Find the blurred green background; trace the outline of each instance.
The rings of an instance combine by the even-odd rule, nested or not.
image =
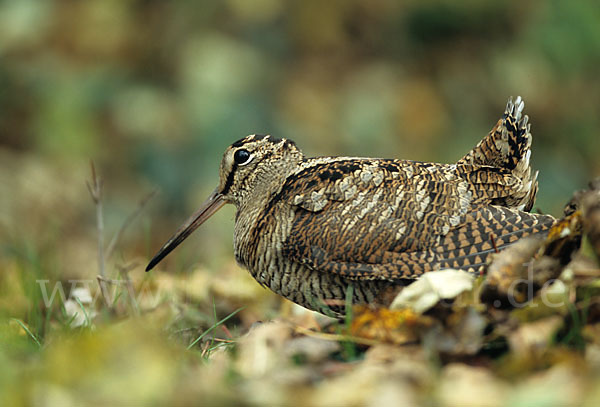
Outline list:
[[[600,3],[593,1],[482,2],[478,1],[323,1],[237,0],[215,1],[102,0],[0,1],[0,219],[3,254],[17,252],[37,260],[45,273],[63,275],[95,275],[95,213],[85,185],[92,159],[105,181],[104,200],[107,236],[114,232],[143,196],[155,188],[160,191],[118,246],[121,259],[139,258],[140,267],[216,185],[221,154],[229,143],[251,133],[266,133],[295,140],[307,155],[357,155],[454,162],[490,130],[502,113],[508,96],[523,96],[532,123],[534,167],[540,170],[539,210],[557,215],[572,193],[600,172],[600,114]],[[166,262],[179,261],[183,268],[196,260],[210,265],[217,258],[231,257],[232,207],[218,214]]]
[[[155,403],[177,405],[209,399],[206,394],[232,398],[231,383],[243,382],[221,356],[207,365],[209,337],[188,351],[186,347],[222,318],[243,306],[247,307],[228,322],[233,334],[219,330],[218,335],[236,339],[258,320],[267,320],[287,313],[279,298],[263,289],[234,263],[232,249],[233,207],[221,210],[151,273],[142,272],[149,258],[216,186],[221,152],[235,140],[256,132],[294,139],[307,155],[357,155],[445,162],[455,162],[488,132],[502,114],[508,97],[523,95],[534,135],[532,165],[541,172],[537,208],[558,216],[570,195],[600,173],[600,3],[596,1],[506,1],[276,0],[0,0],[0,402],[4,405],[82,405],[85,399],[95,405]],[[150,191],[159,191],[125,232],[107,263],[107,277],[120,278],[118,268],[130,268],[136,295],[146,289],[156,301],[128,302],[125,293],[116,306],[107,306],[98,295],[96,214],[85,184],[90,178],[90,159],[104,180],[105,245]],[[72,280],[86,280],[94,302],[76,305]],[[45,280],[47,293],[62,283],[69,299],[46,305],[41,285]],[[274,390],[261,378],[246,388],[260,398]],[[87,307],[87,314],[77,329],[72,322],[76,313]],[[341,383],[341,391],[358,386]],[[243,391],[234,404],[248,397]]]

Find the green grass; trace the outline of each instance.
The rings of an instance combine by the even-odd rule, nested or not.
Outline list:
[[[42,345],[38,339],[29,329],[22,321],[16,318],[12,318],[10,319],[18,323],[25,331],[34,342],[35,342],[41,349]]]
[[[238,313],[244,309],[244,307],[241,307],[231,313],[222,319],[217,322],[205,331],[191,343],[187,346],[187,350],[191,349],[207,335],[223,324]],[[214,315],[216,320],[216,310]]]

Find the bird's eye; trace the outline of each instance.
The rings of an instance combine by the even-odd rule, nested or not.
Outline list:
[[[252,155],[247,150],[243,149],[238,149],[234,154],[234,160],[236,164],[240,165],[244,165],[250,162],[251,161]]]

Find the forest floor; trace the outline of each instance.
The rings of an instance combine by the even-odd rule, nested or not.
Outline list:
[[[232,262],[227,262],[215,273],[198,266],[180,273],[143,273],[141,263],[115,268],[113,277],[93,280],[51,281],[36,273],[36,256],[25,253],[5,257],[2,265],[0,306],[9,309],[20,304],[28,309],[25,317],[8,317],[0,324],[0,405],[32,405],[55,406],[101,405],[283,405],[328,406],[334,405],[549,406],[600,405],[600,198],[598,190],[576,195],[577,205],[551,232],[546,240],[525,239],[495,256],[485,275],[474,277],[454,269],[431,273],[403,290],[389,309],[347,305],[346,319],[339,320],[305,310],[266,292]]]

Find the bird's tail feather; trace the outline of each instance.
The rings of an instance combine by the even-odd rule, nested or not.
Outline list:
[[[520,96],[514,101],[511,97],[508,101],[504,114],[487,136],[462,158],[458,162],[458,164],[471,164],[496,167],[510,170],[520,182],[515,183],[514,191],[500,204],[521,210],[529,211],[534,204],[537,192],[537,172],[533,172],[530,164],[532,136],[530,130],[529,116],[523,114],[524,102]]]

